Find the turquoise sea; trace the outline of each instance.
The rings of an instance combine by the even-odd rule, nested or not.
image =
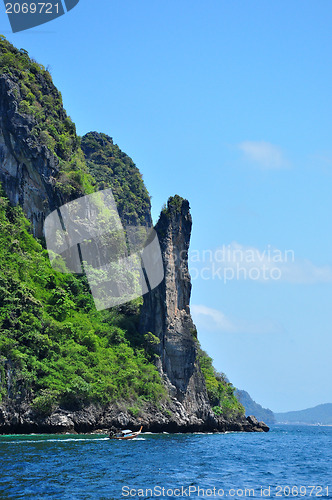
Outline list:
[[[280,426],[272,426],[270,433],[182,434],[144,434],[132,441],[113,441],[102,435],[30,435],[0,436],[0,499],[53,499],[60,500],[144,498],[253,498],[332,498],[332,427],[316,426]]]

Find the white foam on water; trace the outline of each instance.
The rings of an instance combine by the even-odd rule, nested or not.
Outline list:
[[[72,438],[60,439],[62,438],[55,439],[51,439],[29,440],[25,440],[9,441],[1,440],[0,442],[8,444],[19,444],[42,443],[46,443],[55,442],[59,443],[66,442],[85,442],[87,441],[92,442],[107,441],[110,439],[107,437],[104,437],[100,438]]]

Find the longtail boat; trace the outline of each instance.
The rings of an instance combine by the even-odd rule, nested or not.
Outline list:
[[[110,439],[124,440],[128,440],[136,438],[139,434],[140,436],[143,426],[141,426],[139,430],[139,431],[134,432],[130,430],[126,430],[120,431],[119,433],[112,435],[111,433],[109,436]]]

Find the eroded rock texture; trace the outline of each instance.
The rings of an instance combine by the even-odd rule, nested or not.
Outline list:
[[[141,331],[143,335],[150,333],[159,338],[159,344],[155,344],[156,363],[170,394],[182,405],[189,418],[193,421],[200,419],[206,420],[213,419],[204,380],[198,364],[197,357],[196,329],[191,316],[189,307],[191,291],[191,282],[188,267],[188,252],[192,225],[192,221],[188,201],[178,197],[169,199],[167,208],[162,212],[156,228],[162,251],[165,273],[165,279],[159,286],[144,297],[144,303],[141,315]]]
[[[63,200],[55,187],[55,180],[59,172],[58,162],[55,156],[50,152],[46,146],[37,142],[32,134],[32,130],[35,125],[34,118],[27,114],[18,113],[18,103],[21,98],[20,93],[20,86],[13,79],[3,74],[0,78],[0,181],[9,199],[13,205],[21,205],[27,217],[32,222],[33,234],[37,237],[41,237],[43,233],[43,224],[46,216],[61,204]]]

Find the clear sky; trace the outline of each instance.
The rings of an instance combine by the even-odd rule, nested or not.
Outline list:
[[[50,66],[54,81],[61,91],[67,112],[76,123],[79,134],[94,130],[108,133],[121,148],[132,157],[141,171],[152,197],[154,220],[169,196],[177,193],[190,200],[193,218],[191,268],[193,279],[192,309],[202,345],[214,359],[216,368],[226,373],[235,386],[247,390],[257,402],[276,411],[296,410],[332,401],[331,387],[332,373],[332,238],[331,234],[332,128],[332,3],[328,0],[293,0],[286,2],[250,0],[243,2],[224,0],[170,0],[166,2],[146,0],[80,0],[80,4],[64,16],[43,26],[13,35],[1,4],[1,32],[19,48],[23,47],[39,62]]]

